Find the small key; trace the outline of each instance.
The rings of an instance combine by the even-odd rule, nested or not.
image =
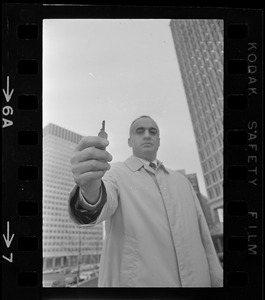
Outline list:
[[[108,138],[108,135],[105,130],[105,120],[103,120],[102,125],[102,129],[101,127],[99,134],[98,132],[98,136],[106,139]],[[100,148],[100,149],[105,150],[106,148],[105,146],[104,148]]]

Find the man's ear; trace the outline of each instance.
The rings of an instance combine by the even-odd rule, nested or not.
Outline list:
[[[129,147],[133,147],[131,145],[131,140],[132,139],[128,138],[128,143]]]

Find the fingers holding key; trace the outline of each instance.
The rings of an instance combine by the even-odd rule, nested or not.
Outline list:
[[[87,189],[93,184],[104,176],[105,172],[111,168],[109,163],[112,159],[112,155],[105,150],[102,150],[108,145],[108,141],[105,139],[100,137],[88,136],[90,137],[85,137],[80,141],[73,154],[71,160],[71,166],[74,179],[77,184],[83,189]]]

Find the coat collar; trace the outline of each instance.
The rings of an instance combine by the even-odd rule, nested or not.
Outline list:
[[[139,159],[135,156],[131,155],[133,156],[130,157],[124,162],[128,168],[134,172],[135,172],[141,169],[144,165],[144,163]],[[167,169],[164,167],[163,163],[158,160],[157,159],[158,165],[158,167],[160,167],[167,173],[169,173]]]

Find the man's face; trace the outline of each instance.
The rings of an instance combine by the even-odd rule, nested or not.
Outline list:
[[[128,144],[132,149],[134,155],[138,157],[149,161],[153,161],[156,157],[157,152],[160,145],[159,130],[156,124],[152,119],[144,117],[138,120],[133,124],[130,132],[130,136],[128,140]]]

